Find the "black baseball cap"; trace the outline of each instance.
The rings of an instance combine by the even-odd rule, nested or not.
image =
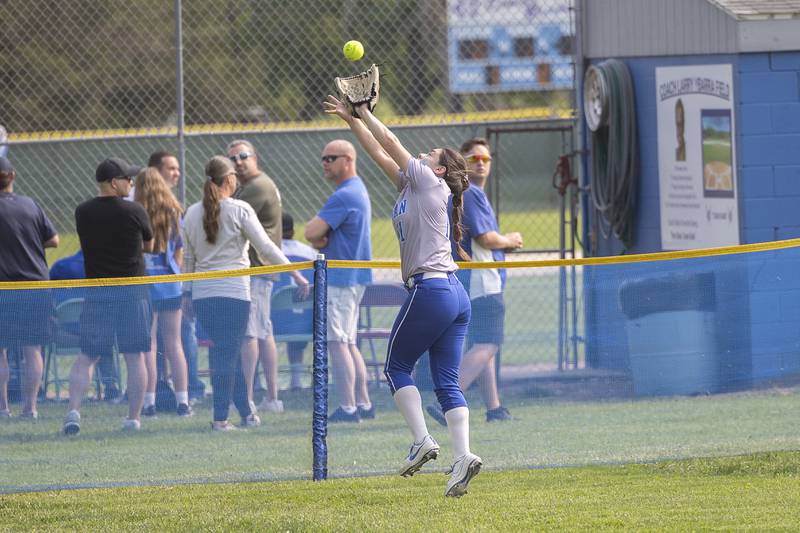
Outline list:
[[[125,161],[119,158],[109,158],[100,163],[96,170],[96,180],[99,182],[105,182],[117,177],[134,177],[140,172],[141,167],[131,165]]]
[[[14,172],[14,167],[10,160],[5,157],[0,157],[0,173],[5,174],[10,174]]]

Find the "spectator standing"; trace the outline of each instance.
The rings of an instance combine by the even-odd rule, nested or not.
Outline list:
[[[20,379],[23,391],[23,406],[20,418],[38,419],[37,398],[42,378],[43,367],[41,346],[49,342],[52,307],[50,292],[45,290],[33,290],[23,291],[11,290],[0,293],[1,302],[0,309],[0,418],[9,418],[11,414],[8,403],[8,385],[9,379],[8,348],[21,349],[24,360],[24,378]],[[49,279],[44,248],[58,247],[59,237],[54,227],[42,209],[31,198],[14,193],[15,170],[11,162],[5,157],[0,157],[0,258],[0,281],[41,281]]]
[[[144,402],[144,416],[155,416],[157,370],[156,363],[157,338],[159,334],[163,344],[165,357],[169,361],[171,378],[173,383],[178,416],[191,416],[192,411],[189,405],[186,361],[183,351],[180,334],[182,295],[181,282],[156,283],[149,286],[153,310],[153,321],[151,331],[151,348],[145,356],[148,376],[148,381]],[[148,214],[153,233],[153,252],[144,254],[146,274],[150,276],[180,274],[183,257],[183,244],[180,233],[180,221],[182,209],[157,167],[148,167],[139,173],[136,179],[135,201],[142,205]]]
[[[111,355],[115,343],[124,356],[127,369],[128,416],[123,425],[123,429],[133,431],[140,430],[140,417],[146,384],[146,373],[143,354],[150,350],[151,303],[147,287],[142,285],[88,288],[81,319],[80,343],[81,351],[70,372],[69,405],[63,428],[65,435],[79,434],[81,419],[79,410],[98,359]],[[98,196],[79,205],[75,210],[76,228],[84,255],[87,279],[142,277],[145,272],[143,252],[152,252],[153,234],[147,213],[141,205],[126,200],[139,169],[118,158],[110,158],[99,164],[95,174],[99,189]]]
[[[486,422],[509,420],[512,414],[501,404],[497,386],[496,356],[503,342],[505,311],[503,292],[505,281],[505,269],[493,269],[459,270],[458,275],[470,296],[473,312],[467,335],[467,351],[462,360],[459,379],[462,390],[467,390],[476,379],[480,378],[481,392],[486,408]],[[476,262],[504,261],[506,249],[520,249],[524,243],[519,232],[500,234],[495,213],[484,190],[486,182],[491,172],[491,156],[488,142],[480,137],[465,141],[460,150],[468,165],[470,186],[463,194],[464,210],[462,246]],[[427,412],[442,425],[446,425],[446,420],[438,405],[432,404],[427,406]],[[452,254],[457,258],[455,246]]]
[[[326,145],[321,156],[323,176],[335,185],[336,189],[319,212],[305,226],[305,238],[330,260],[371,260],[370,222],[371,218],[371,205],[367,190],[356,169],[356,150],[349,141],[335,140]],[[375,417],[375,409],[369,397],[366,365],[356,343],[356,338],[360,303],[366,285],[372,282],[370,269],[334,269],[328,273],[328,346],[332,361],[331,365],[340,405],[329,417],[330,422],[358,422]]]
[[[273,276],[261,276],[250,277],[252,299],[248,325],[242,351],[243,365],[249,401],[253,402],[253,388],[257,363],[260,358],[267,386],[267,393],[258,407],[263,410],[278,413],[283,411],[283,404],[278,398],[278,359],[277,348],[274,340],[270,315],[270,305],[273,283]],[[258,156],[254,147],[248,140],[234,140],[228,146],[228,157],[234,165],[239,185],[233,197],[247,203],[253,208],[261,225],[274,244],[280,249],[282,236],[281,225],[282,206],[279,191],[273,180],[259,168]],[[256,250],[251,248],[249,255],[251,268],[264,265]]]
[[[182,311],[181,316],[181,343],[186,360],[188,376],[188,390],[190,401],[203,398],[205,394],[205,384],[198,376],[197,354],[198,350],[195,320]],[[148,166],[157,168],[166,183],[173,193],[180,182],[181,176],[181,167],[176,155],[167,151],[158,151],[151,154],[148,161]],[[159,334],[159,353],[164,353],[163,344]],[[183,304],[189,304],[188,300]]]
[[[236,185],[236,172],[231,162],[225,157],[215,156],[208,161],[205,168],[206,179],[202,201],[191,206],[186,213],[182,230],[185,248],[184,272],[203,272],[245,268],[249,266],[248,249],[253,248],[265,259],[274,264],[284,264],[290,262],[264,231],[252,207],[246,202],[232,198]],[[196,281],[185,284],[184,289],[191,292],[192,306],[203,328],[213,341],[209,353],[214,407],[212,429],[216,431],[228,431],[236,429],[228,420],[229,405],[232,399],[242,419],[242,426],[251,427],[260,425],[260,419],[250,406],[241,365],[241,352],[250,312],[251,284],[248,276]],[[308,292],[308,282],[295,271],[295,281]]]

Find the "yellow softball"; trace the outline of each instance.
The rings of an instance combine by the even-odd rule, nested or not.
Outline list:
[[[343,49],[343,53],[346,58],[351,61],[356,61],[362,58],[364,54],[364,48],[361,42],[356,40],[350,40],[344,44]]]

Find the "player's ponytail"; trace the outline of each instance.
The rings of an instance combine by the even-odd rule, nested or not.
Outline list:
[[[226,177],[236,171],[228,159],[222,156],[214,156],[207,163],[205,167],[206,178],[203,189],[203,197],[202,204],[204,209],[203,224],[206,235],[206,240],[211,244],[215,244],[219,230],[219,222],[221,195],[220,188],[223,184]]]
[[[446,168],[444,179],[451,191],[453,208],[451,225],[452,229],[452,238],[454,241],[458,255],[465,261],[469,261],[470,257],[464,249],[461,243],[463,236],[463,228],[461,222],[463,218],[463,193],[469,186],[469,182],[466,162],[461,154],[456,151],[449,148],[444,148],[441,155],[440,164]]]

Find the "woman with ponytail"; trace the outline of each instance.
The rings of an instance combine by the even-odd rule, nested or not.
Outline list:
[[[182,229],[185,252],[183,272],[202,272],[248,268],[250,264],[248,254],[249,246],[253,246],[265,261],[271,264],[285,264],[290,262],[277,245],[270,240],[249,204],[231,197],[237,185],[235,168],[228,158],[214,155],[207,163],[205,169],[206,178],[202,201],[193,205],[187,210]],[[228,420],[229,405],[232,399],[241,417],[243,426],[258,426],[261,420],[251,411],[241,366],[241,345],[248,321],[250,306],[250,286],[249,275],[189,282],[184,285],[185,290],[190,291],[193,310],[212,342],[209,352],[214,410],[212,428],[220,432],[236,429]],[[297,272],[291,272],[303,295],[308,294],[308,281]]]
[[[469,448],[469,411],[459,384],[459,370],[465,337],[471,314],[469,297],[454,273],[457,267],[451,255],[451,245],[455,247],[462,259],[470,259],[462,247],[463,192],[470,186],[465,160],[457,151],[447,148],[435,148],[414,158],[389,129],[374,116],[365,104],[356,109],[360,119],[354,118],[347,105],[330,95],[323,104],[326,113],[337,115],[345,121],[364,149],[395,185],[399,194],[391,216],[400,247],[402,277],[409,294],[393,326],[384,370],[395,402],[415,439],[399,472],[403,476],[411,476],[429,460],[437,458],[440,448],[428,431],[423,412],[420,394],[411,375],[417,361],[427,350],[437,399],[446,418],[453,449],[453,463],[444,496],[461,496],[466,493],[469,482],[480,470],[483,461]],[[453,201],[452,220],[448,216],[448,200]]]

